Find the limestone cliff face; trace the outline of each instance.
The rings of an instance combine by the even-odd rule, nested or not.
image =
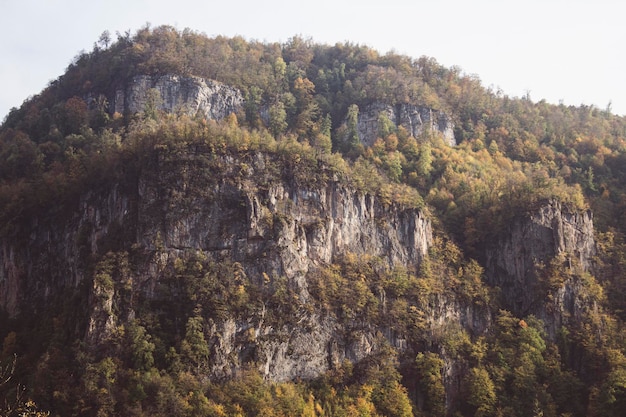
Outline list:
[[[149,91],[153,89],[159,92],[160,98],[157,102],[160,110],[172,113],[180,111],[190,115],[195,115],[199,113],[208,119],[218,120],[238,111],[243,105],[243,96],[239,90],[215,81],[193,76],[185,77],[175,75],[153,76],[141,75],[133,78],[126,88],[117,90],[112,101],[113,110],[122,114],[127,112],[134,113],[144,111],[148,100],[150,96]]]
[[[179,249],[198,249],[214,255],[225,256],[244,265],[248,263],[251,271],[259,268],[257,264],[271,265],[271,273],[298,281],[314,264],[328,263],[337,255],[348,252],[369,254],[386,258],[389,264],[417,264],[426,253],[432,239],[431,223],[418,211],[383,205],[373,197],[359,193],[332,178],[318,185],[301,185],[288,180],[268,182],[260,186],[257,179],[268,178],[268,169],[274,169],[276,161],[263,154],[254,154],[244,161],[227,156],[207,160],[201,155],[189,154],[187,158],[160,159],[158,170],[148,172],[139,182],[139,217],[138,242],[151,249],[159,233],[165,247]],[[220,181],[197,174],[199,170],[212,174],[213,167],[218,168]]]
[[[417,138],[425,131],[437,132],[442,135],[445,142],[451,146],[457,145],[454,135],[454,124],[448,115],[443,112],[425,107],[408,104],[401,104],[394,106],[380,102],[375,102],[359,110],[358,123],[358,132],[360,140],[367,146],[371,146],[378,136],[379,127],[378,121],[381,114],[387,117],[394,125],[404,127],[412,136]]]
[[[0,306],[14,316],[23,311],[42,313],[46,307],[76,293],[82,293],[89,301],[83,307],[86,315],[77,319],[87,345],[97,346],[107,339],[119,326],[136,316],[132,300],[156,298],[163,275],[176,261],[197,253],[217,262],[226,259],[237,263],[250,281],[262,286],[264,279],[284,278],[304,306],[309,302],[308,275],[317,268],[346,252],[379,256],[389,264],[417,265],[426,254],[432,240],[431,223],[420,211],[380,203],[375,197],[357,192],[332,176],[306,184],[298,183],[290,170],[276,176],[276,169],[285,169],[274,156],[253,152],[242,156],[217,155],[201,150],[179,154],[162,153],[135,179],[123,184],[114,184],[84,194],[71,210],[32,220],[18,239],[1,239],[0,244]],[[341,323],[334,318],[316,311],[304,310],[289,324],[279,326],[268,320],[264,309],[246,317],[232,317],[208,322],[205,331],[211,350],[211,378],[233,376],[251,354],[269,378],[280,380],[314,377],[345,360],[359,361],[375,351],[381,342],[379,334],[384,330],[372,325]],[[86,264],[89,259],[101,259],[109,252],[133,252],[133,267],[127,270],[115,269],[108,281]],[[400,336],[390,334],[386,340],[401,349],[404,343]]]
[[[201,114],[208,119],[219,120],[242,109],[244,104],[243,94],[237,89],[216,81],[192,76],[186,77],[175,75],[152,76],[142,75],[133,78],[125,88],[117,90],[111,100],[113,111],[121,114],[143,112],[151,99],[151,89],[160,93],[156,101],[159,110],[171,113],[182,112],[191,115]],[[403,103],[395,106],[380,102],[375,102],[360,110],[358,118],[358,132],[360,140],[367,146],[371,146],[378,136],[378,118],[383,113],[395,126],[402,126],[413,136],[417,138],[426,131],[438,132],[449,146],[457,145],[454,135],[454,123],[446,113],[426,107]],[[261,117],[268,125],[269,119],[266,107],[261,112]]]
[[[520,317],[533,314],[544,320],[549,334],[553,336],[555,331],[569,318],[573,320],[580,316],[586,297],[580,281],[580,273],[589,271],[592,267],[592,258],[596,253],[592,215],[590,211],[580,212],[572,210],[558,202],[551,201],[526,218],[515,221],[506,235],[486,250],[486,273],[491,283],[500,289],[505,306]],[[572,272],[571,276],[565,277],[563,282],[546,283],[545,273],[551,262],[560,262]]]
[[[427,254],[433,238],[430,221],[418,210],[383,204],[373,196],[355,191],[329,171],[314,177],[297,175],[304,167],[286,165],[278,155],[250,152],[236,155],[216,153],[196,147],[175,151],[156,151],[153,158],[136,176],[123,183],[109,184],[83,194],[69,209],[51,210],[25,224],[18,236],[0,239],[0,307],[14,317],[22,311],[42,315],[50,305],[62,305],[74,296],[81,305],[74,330],[90,346],[99,346],[136,315],[136,301],[167,303],[160,287],[172,266],[199,253],[212,262],[227,260],[237,264],[252,285],[263,286],[265,281],[284,280],[299,302],[291,317],[279,321],[266,305],[246,315],[207,319],[204,330],[210,350],[209,377],[219,379],[233,376],[251,359],[270,380],[311,379],[347,360],[358,363],[388,343],[400,352],[417,348],[408,346],[407,336],[393,331],[388,325],[341,319],[311,307],[314,302],[310,291],[311,275],[344,253],[365,254],[381,257],[387,265],[417,266]],[[557,202],[550,202],[534,213],[513,223],[507,233],[487,250],[485,264],[488,280],[501,291],[503,306],[519,316],[534,314],[545,321],[549,336],[554,339],[558,327],[581,316],[590,305],[581,273],[573,273],[549,287],[545,287],[544,269],[557,258],[579,272],[590,270],[595,250],[591,213],[572,211]],[[463,329],[473,334],[483,334],[490,329],[491,312],[442,294],[430,300],[423,316],[427,337],[445,360],[444,379],[450,408],[465,370],[436,342],[451,328]],[[89,261],[103,259],[110,254],[130,253],[132,268],[115,267],[107,278]],[[381,293],[381,306],[387,301]]]

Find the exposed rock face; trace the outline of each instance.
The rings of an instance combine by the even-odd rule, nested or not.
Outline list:
[[[449,146],[456,146],[456,140],[454,134],[454,124],[449,115],[441,111],[435,110],[429,108],[407,104],[402,104],[398,106],[398,125],[403,126],[410,132],[412,136],[417,137],[423,132],[427,130],[434,132],[438,132],[443,136],[444,140]]]
[[[507,236],[488,249],[486,255],[486,273],[492,284],[499,287],[507,307],[520,318],[532,313],[545,321],[549,334],[553,336],[555,331],[569,316],[573,319],[580,316],[584,295],[578,277],[569,278],[556,289],[546,287],[545,283],[540,282],[541,267],[545,269],[557,256],[573,271],[588,271],[592,266],[592,258],[596,253],[592,216],[591,212],[576,212],[555,201],[551,201],[528,218],[519,220],[513,223]],[[553,302],[547,303],[548,294]]]
[[[374,197],[357,192],[331,176],[304,182],[293,174],[299,167],[286,168],[276,155],[250,152],[236,156],[220,155],[195,147],[193,151],[156,153],[155,159],[133,180],[123,184],[112,184],[81,196],[74,210],[32,220],[20,238],[0,240],[0,306],[13,316],[26,309],[41,314],[47,304],[63,302],[63,296],[81,294],[85,297],[83,322],[76,327],[88,346],[99,346],[123,324],[135,318],[135,306],[122,300],[125,291],[130,299],[164,300],[159,288],[169,267],[197,253],[216,262],[227,259],[237,263],[250,282],[262,286],[265,279],[284,279],[303,305],[313,302],[309,289],[311,274],[345,252],[380,256],[389,265],[417,265],[426,255],[432,240],[431,223],[418,210],[380,204]],[[385,325],[341,320],[317,310],[301,308],[283,323],[272,321],[264,306],[249,315],[210,319],[205,324],[205,336],[210,349],[209,377],[217,379],[232,377],[249,361],[254,361],[267,378],[278,381],[313,378],[347,360],[358,363],[388,343],[400,352],[408,350],[406,335],[398,334]],[[486,253],[486,272],[491,283],[501,289],[505,306],[520,317],[533,313],[545,322],[550,337],[554,340],[558,327],[578,318],[590,307],[581,275],[573,274],[556,287],[542,288],[540,264],[546,265],[559,256],[582,271],[591,269],[595,250],[591,213],[571,211],[557,202],[550,202],[529,217],[513,222],[507,236],[496,242]],[[431,340],[436,341],[452,327],[483,335],[490,327],[490,313],[443,294],[431,300],[423,318]],[[133,268],[115,272],[112,283],[87,267],[87,259],[100,259],[107,253],[133,252]],[[445,361],[444,377],[448,406],[452,409],[465,369],[444,351],[440,351]]]
[[[417,264],[426,253],[432,239],[431,223],[417,210],[401,210],[394,206],[384,206],[371,196],[361,194],[333,180],[316,187],[298,185],[288,181],[272,182],[260,188],[254,179],[263,178],[269,166],[277,163],[260,153],[245,161],[237,161],[227,156],[208,162],[203,157],[190,154],[188,160],[163,160],[159,162],[160,170],[147,173],[139,182],[139,220],[138,242],[151,249],[160,232],[165,247],[180,249],[198,249],[230,258],[243,264],[250,262],[250,270],[257,268],[258,261],[265,256],[264,265],[272,265],[272,273],[296,280],[307,272],[311,265],[330,262],[337,255],[348,252],[361,253],[385,257],[390,264]],[[212,164],[220,167],[220,178],[230,178],[243,175],[243,180],[234,182],[207,183],[208,178],[198,175],[198,169],[209,173]],[[241,167],[247,171],[238,174],[237,167]]]
[[[375,102],[359,111],[358,122],[358,132],[360,140],[367,146],[371,146],[377,138],[379,130],[378,121],[381,114],[387,117],[395,126],[403,126],[412,136],[417,138],[425,131],[437,132],[441,134],[445,142],[451,146],[457,145],[454,135],[454,125],[449,116],[442,112],[425,107],[408,104],[401,104],[395,106],[380,102]]]
[[[303,303],[309,300],[307,276],[312,270],[346,252],[379,256],[390,264],[417,265],[426,254],[432,240],[431,223],[417,210],[382,205],[372,196],[361,194],[331,178],[316,185],[297,184],[288,171],[280,181],[273,170],[281,168],[274,156],[251,152],[241,159],[198,151],[160,157],[133,182],[123,185],[115,184],[98,192],[90,192],[82,196],[76,210],[47,221],[33,220],[24,239],[0,240],[0,306],[13,315],[26,308],[42,311],[45,305],[85,287],[89,299],[83,330],[88,345],[97,346],[111,334],[117,326],[134,317],[134,308],[121,302],[120,287],[134,294],[131,298],[155,297],[165,269],[171,267],[177,259],[199,252],[212,261],[229,259],[240,264],[249,281],[262,285],[264,277],[284,277]],[[217,378],[232,376],[251,354],[268,377],[277,380],[314,377],[346,359],[358,362],[381,346],[380,329],[360,324],[346,324],[316,312],[302,313],[295,323],[277,328],[266,320],[262,310],[249,317],[228,319],[207,323],[207,340],[211,347],[211,376]],[[108,251],[132,250],[138,260],[131,271],[116,272],[112,283],[85,268],[86,259],[103,257]],[[403,348],[403,340],[392,334],[386,339],[394,346]]]
[[[124,291],[130,299],[164,300],[159,288],[169,267],[197,252],[216,262],[227,259],[238,264],[251,283],[262,286],[264,279],[284,278],[303,305],[313,302],[309,290],[311,274],[343,253],[378,255],[389,265],[417,265],[426,255],[432,240],[431,223],[417,210],[380,204],[373,196],[361,194],[331,176],[303,183],[293,175],[299,167],[285,168],[276,156],[252,152],[236,156],[215,154],[195,147],[193,151],[157,153],[154,161],[133,180],[123,184],[112,184],[81,196],[74,210],[32,220],[19,239],[0,239],[0,306],[13,316],[27,309],[41,315],[48,304],[63,303],[63,297],[80,295],[86,300],[77,330],[88,346],[99,346],[135,316],[135,306],[122,300]],[[376,352],[385,343],[409,353],[406,335],[398,334],[385,325],[341,320],[317,310],[302,308],[282,324],[271,320],[264,307],[248,315],[207,320],[204,330],[210,352],[209,377],[219,379],[233,376],[252,359],[267,378],[280,381],[313,378],[347,360],[357,362]],[[553,201],[530,216],[512,223],[509,234],[493,245],[486,253],[486,272],[492,284],[500,287],[505,305],[520,317],[532,313],[545,321],[549,336],[554,340],[558,328],[569,319],[576,320],[589,305],[582,279],[574,274],[555,288],[541,289],[540,268],[558,256],[588,271],[595,251],[591,213],[572,211]],[[450,328],[463,329],[473,334],[484,334],[491,325],[490,312],[441,294],[430,301],[423,315],[430,340],[437,341]],[[87,259],[100,259],[107,253],[133,252],[133,268],[115,272],[112,283],[88,268]],[[436,345],[445,360],[444,378],[447,404],[451,410],[466,369]]]
[[[153,76],[135,76],[125,90],[117,90],[113,102],[113,110],[122,114],[126,112],[135,113],[144,111],[150,96],[149,92],[152,88],[159,92],[160,98],[157,102],[160,109],[171,113],[179,111],[192,115],[201,114],[208,119],[218,120],[238,111],[243,105],[243,96],[239,90],[215,81],[192,76],[184,77],[175,75]]]

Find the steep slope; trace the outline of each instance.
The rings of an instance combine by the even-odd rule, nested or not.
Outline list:
[[[485,265],[487,277],[491,284],[500,289],[504,306],[516,315],[522,317],[532,314],[543,320],[551,340],[555,340],[558,331],[569,322],[579,322],[584,310],[596,308],[595,304],[587,300],[587,292],[583,287],[580,276],[590,272],[596,252],[593,223],[591,211],[577,212],[555,201],[550,201],[526,218],[515,221],[503,238],[487,249]]]
[[[380,137],[380,118],[383,117],[390,121],[395,128],[402,127],[412,136],[416,138],[421,138],[425,133],[436,134],[440,134],[445,142],[450,146],[456,145],[456,140],[454,134],[454,124],[449,115],[442,112],[425,107],[408,104],[401,104],[394,106],[380,102],[375,102],[360,109],[358,116],[357,129],[360,141],[366,146],[369,147],[373,145],[376,139]]]
[[[22,238],[1,240],[2,308],[13,316],[25,313],[39,315],[61,298],[71,296],[85,286],[89,287],[89,304],[83,306],[88,315],[78,336],[95,348],[109,339],[119,326],[141,315],[124,297],[148,304],[153,299],[176,304],[158,289],[168,271],[180,262],[199,256],[206,263],[237,265],[247,285],[260,288],[282,280],[301,306],[311,304],[307,278],[316,268],[329,264],[345,254],[366,255],[383,258],[388,268],[398,265],[416,268],[427,252],[432,240],[431,223],[417,210],[385,205],[372,196],[360,193],[331,177],[318,183],[300,184],[292,180],[301,166],[286,167],[276,156],[258,152],[238,155],[216,155],[208,150],[194,148],[180,152],[157,151],[154,161],[142,170],[140,176],[125,184],[111,184],[96,192],[87,192],[61,216],[42,215],[31,220],[19,234]],[[207,338],[215,349],[211,374],[217,377],[230,376],[241,364],[243,352],[255,348],[255,361],[259,361],[269,378],[279,380],[316,377],[346,357],[354,361],[362,359],[374,350],[374,332],[363,333],[364,340],[350,341],[339,335],[348,334],[342,323],[320,316],[319,311],[299,312],[298,324],[282,328],[266,318],[265,306],[258,310],[251,299],[253,311],[248,315],[227,317],[208,328]],[[111,250],[132,252],[131,272],[113,274],[105,281],[90,261],[106,259]],[[130,293],[123,296],[121,286]],[[206,319],[218,320],[209,314]]]
[[[125,88],[116,90],[114,96],[109,99],[111,103],[110,112],[122,114],[143,112],[147,106],[153,106],[155,111],[163,110],[170,113],[183,112],[193,116],[200,114],[208,119],[219,120],[242,109],[244,101],[241,92],[237,89],[227,86],[215,81],[192,76],[182,77],[174,75],[165,75],[163,76],[137,76],[132,79]]]
[[[13,361],[38,404],[58,415],[387,415],[391,416],[496,415],[620,415],[626,403],[626,361],[622,322],[626,244],[623,238],[625,120],[591,107],[570,108],[508,97],[481,87],[479,80],[426,58],[414,59],[350,44],[318,45],[296,37],[281,45],[222,38],[161,27],[143,29],[75,59],[65,74],[8,116],[0,131],[0,361]],[[16,391],[0,383],[0,395],[9,398]]]

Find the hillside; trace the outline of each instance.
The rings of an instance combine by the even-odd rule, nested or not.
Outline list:
[[[239,38],[210,37],[188,30],[146,27],[133,34],[119,34],[114,42],[104,35],[90,52],[78,55],[64,73],[41,92],[10,112],[0,128],[0,330],[4,383],[0,384],[6,415],[47,410],[58,416],[157,415],[386,416],[620,416],[626,406],[626,364],[623,322],[626,317],[626,217],[626,119],[596,108],[564,106],[510,97],[482,86],[479,79],[425,57],[416,59],[352,44],[321,45],[295,36],[284,44],[259,43]]]

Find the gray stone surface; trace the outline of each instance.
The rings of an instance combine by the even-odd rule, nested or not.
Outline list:
[[[169,113],[182,112],[193,116],[200,114],[209,119],[218,120],[238,111],[243,105],[243,96],[239,90],[216,81],[191,76],[185,77],[175,75],[153,76],[144,75],[135,77],[125,89],[117,90],[112,105],[113,110],[121,114],[141,112],[145,110],[151,89],[159,92],[159,109]]]
[[[385,103],[379,102],[375,102],[359,110],[358,123],[357,127],[360,140],[366,146],[371,146],[379,136],[379,130],[378,121],[381,114],[385,116],[396,126],[401,126],[405,128],[409,134],[416,138],[429,131],[441,135],[445,143],[451,146],[456,146],[456,140],[454,134],[454,124],[449,116],[443,112],[425,107],[408,104],[402,104],[395,106]]]

